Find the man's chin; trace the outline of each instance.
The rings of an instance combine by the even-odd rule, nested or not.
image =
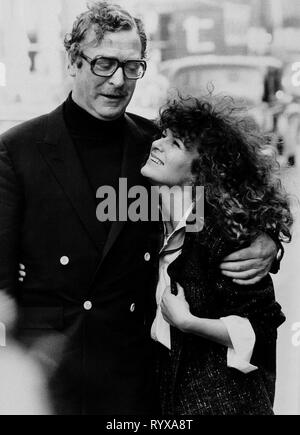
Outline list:
[[[111,108],[103,109],[103,107],[100,108],[102,109],[96,110],[97,116],[100,119],[104,121],[113,121],[118,119],[124,114],[125,110],[124,108]]]

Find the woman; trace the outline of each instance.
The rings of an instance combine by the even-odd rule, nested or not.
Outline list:
[[[161,112],[160,125],[164,136],[153,143],[150,155],[141,173],[160,189],[162,214],[164,218],[165,238],[160,254],[159,276],[156,296],[158,307],[151,333],[153,338],[161,343],[159,370],[162,408],[163,414],[176,415],[233,415],[273,414],[276,368],[276,348],[277,328],[284,320],[281,308],[276,302],[271,278],[267,276],[257,284],[242,289],[230,279],[222,275],[217,266],[226,254],[247,245],[261,232],[271,232],[283,241],[290,241],[292,218],[287,197],[274,173],[272,158],[264,153],[264,140],[249,123],[241,118],[228,98],[216,104],[210,99],[180,99],[172,102]],[[202,231],[187,231],[189,213],[195,206],[195,186],[204,186],[205,217]],[[172,192],[167,188],[178,187]]]

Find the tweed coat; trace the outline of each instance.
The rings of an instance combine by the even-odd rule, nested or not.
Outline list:
[[[238,246],[222,238],[211,216],[206,215],[204,230],[200,233],[187,233],[181,255],[169,266],[168,271],[171,278],[172,288],[175,292],[175,282],[179,283],[184,289],[192,314],[199,317],[216,319],[231,315],[249,318],[256,335],[256,342],[251,361],[259,369],[248,374],[244,374],[233,368],[227,367],[227,347],[191,334],[186,334],[171,326],[171,344],[172,348],[170,352],[161,346],[158,370],[160,381],[162,412],[166,415],[273,415],[272,405],[274,400],[276,373],[276,348],[277,328],[285,319],[280,306],[275,300],[273,285],[270,274],[253,286],[239,286],[221,274],[218,267],[223,257],[238,249]]]

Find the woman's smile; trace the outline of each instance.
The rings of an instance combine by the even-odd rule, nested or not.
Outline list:
[[[161,159],[160,159],[152,152],[151,151],[150,157],[149,159],[153,162],[158,165],[160,165],[164,166],[164,164]]]

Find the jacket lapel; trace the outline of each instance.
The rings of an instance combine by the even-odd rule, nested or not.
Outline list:
[[[123,157],[121,173],[121,178],[126,179],[127,187],[126,197],[128,202],[128,192],[132,186],[139,185],[145,185],[145,180],[141,177],[140,171],[143,161],[146,156],[147,150],[145,143],[146,138],[140,133],[138,127],[127,114],[125,115],[127,127],[126,131],[127,133],[125,137]],[[117,221],[112,223],[111,229],[107,241],[105,245],[101,262],[99,268],[106,257],[126,224],[126,221],[121,221],[117,219]]]
[[[96,200],[83,169],[79,158],[65,124],[63,117],[63,106],[60,106],[53,112],[48,115],[48,121],[46,131],[46,135],[43,141],[39,143],[39,149],[43,157],[49,166],[77,215],[95,247],[100,252],[102,251],[104,242],[107,236],[104,226],[99,223],[96,217]]]

